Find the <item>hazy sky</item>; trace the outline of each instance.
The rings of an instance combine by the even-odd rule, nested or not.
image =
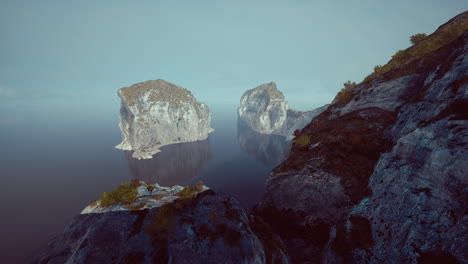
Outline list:
[[[374,65],[385,64],[396,51],[409,46],[409,35],[420,32],[431,33],[440,25],[468,8],[467,0],[391,0],[320,1],[292,0],[244,1],[240,0],[182,1],[139,1],[135,0],[89,1],[43,1],[0,0],[0,104],[21,107],[31,106],[39,112],[43,108],[59,110],[75,106],[83,111],[115,111],[117,117],[120,101],[116,94],[117,89],[145,80],[161,78],[191,90],[198,100],[212,105],[221,102],[237,103],[244,91],[266,82],[275,81],[292,107],[302,110],[311,109],[330,102],[346,80],[359,82],[372,71]]]

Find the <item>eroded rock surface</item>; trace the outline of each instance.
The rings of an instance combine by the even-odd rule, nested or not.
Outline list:
[[[326,106],[315,109],[311,111],[303,112],[291,110],[282,93],[278,91],[274,82],[270,82],[261,85],[253,89],[246,91],[241,98],[240,103],[241,104],[238,110],[238,120],[255,131],[262,134],[272,134],[286,136],[287,140],[291,140],[293,137],[294,130],[303,128],[307,124],[316,116],[325,110]]]
[[[337,98],[327,110],[312,120],[295,140],[290,157],[270,174],[266,187],[266,196],[253,213],[258,217],[269,220],[284,240],[293,263],[468,263],[468,218],[467,214],[468,188],[468,78],[468,32],[461,37],[428,55],[369,80],[349,90],[346,97]],[[460,16],[466,21],[468,16],[466,12]],[[450,22],[460,21],[459,17]]]
[[[247,217],[237,201],[224,193],[211,190],[206,190],[193,197],[182,199],[173,194],[182,187],[165,188],[158,186],[151,192],[146,191],[147,184],[143,184],[139,188],[139,198],[132,204],[136,206],[147,199],[159,200],[161,204],[134,210],[122,210],[123,206],[117,206],[106,211],[99,210],[100,206],[95,204],[87,207],[80,215],[76,216],[63,233],[50,242],[33,263],[165,263],[288,263],[281,240],[269,231],[268,226],[261,220]]]
[[[160,79],[135,84],[129,87],[119,89],[118,94],[121,99],[120,120],[119,125],[122,136],[122,142],[116,148],[133,151],[133,157],[146,159],[151,158],[153,154],[158,153],[160,147],[165,145],[184,142],[190,142],[207,139],[209,133],[214,130],[210,127],[211,117],[211,113],[207,105],[197,101],[190,91]]]

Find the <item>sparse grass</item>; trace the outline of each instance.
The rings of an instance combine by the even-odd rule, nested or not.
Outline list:
[[[394,69],[405,65],[413,61],[421,58],[442,47],[443,46],[448,44],[456,39],[464,33],[468,28],[468,14],[465,14],[460,17],[458,22],[442,26],[432,34],[428,36],[419,33],[411,36],[410,40],[414,45],[404,50],[400,50],[396,52],[388,63],[382,66],[378,65],[374,67],[374,72],[365,78],[364,82],[370,79],[390,71]]]
[[[299,138],[295,140],[295,144],[296,144],[301,147],[304,147],[310,144],[310,136],[306,134],[302,134]]]
[[[130,106],[134,106],[142,93],[150,92],[149,97],[150,102],[165,101],[169,102],[170,106],[175,108],[179,106],[181,102],[189,102],[194,98],[190,91],[165,81],[161,79],[151,80],[134,84],[132,86],[123,88],[120,90],[123,96]]]
[[[124,183],[120,185],[117,188],[110,192],[104,192],[101,197],[100,202],[101,206],[106,207],[108,207],[119,204],[130,204],[135,201],[138,192],[132,183]]]
[[[187,186],[176,194],[178,196],[182,199],[192,198],[193,197],[203,190],[203,182],[201,181],[196,184],[197,185],[191,186]]]
[[[139,210],[145,207],[147,203],[145,202],[141,202],[143,203],[135,204],[131,204],[125,206],[130,210]]]
[[[158,194],[152,195],[153,198],[157,200],[160,200],[163,196],[164,198],[165,194],[160,194],[162,193]]]

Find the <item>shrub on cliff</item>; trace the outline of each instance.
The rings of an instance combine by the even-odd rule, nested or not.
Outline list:
[[[417,34],[410,36],[410,42],[413,44],[417,44],[426,38],[428,36],[424,33],[417,33]]]
[[[310,136],[305,134],[302,134],[299,138],[295,140],[295,144],[296,144],[301,147],[304,147],[310,144]]]
[[[182,199],[192,198],[193,197],[203,190],[203,182],[201,181],[195,185],[191,186],[187,186],[176,194],[178,196]]]
[[[374,72],[365,78],[364,82],[370,79],[405,65],[415,60],[419,59],[448,44],[456,39],[464,33],[468,28],[468,16],[465,15],[456,22],[442,26],[432,34],[428,36],[426,34],[420,33],[411,36],[410,41],[414,45],[404,50],[400,50],[396,52],[388,63],[382,66],[378,65],[374,67]]]
[[[138,193],[136,187],[131,183],[124,183],[120,185],[117,188],[110,192],[104,192],[101,197],[100,201],[100,205],[104,207],[108,207],[119,204],[130,204],[136,200],[137,194]]]
[[[336,99],[341,102],[345,103],[351,100],[352,96],[349,92],[349,89],[351,89],[357,86],[357,84],[348,80],[348,81],[343,84],[344,86],[336,96]]]

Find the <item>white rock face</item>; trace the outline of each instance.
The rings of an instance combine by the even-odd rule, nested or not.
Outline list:
[[[161,186],[156,183],[152,184],[141,181],[139,183],[140,185],[137,189],[137,197],[133,203],[128,205],[117,204],[112,206],[108,207],[101,206],[100,200],[95,201],[86,207],[82,210],[81,214],[100,213],[105,213],[115,211],[119,211],[140,210],[149,209],[161,206],[168,203],[171,203],[180,198],[177,194],[180,191],[184,189],[184,187],[177,185],[170,187],[165,187]],[[199,193],[209,189],[207,186],[203,185]]]
[[[211,113],[207,105],[197,101],[190,91],[160,79],[138,83],[118,90],[118,94],[121,99],[120,120],[119,125],[122,136],[122,142],[116,148],[124,150],[133,150],[133,158],[144,159],[151,159],[153,154],[160,152],[159,148],[165,145],[184,142],[190,142],[207,139],[209,133],[214,130],[210,127],[211,117]]]
[[[287,140],[291,140],[295,129],[301,129],[315,117],[327,109],[328,105],[321,107],[311,111],[303,112],[291,110],[288,104],[284,99],[284,95],[278,91],[274,82],[270,82],[261,85],[253,89],[246,91],[241,98],[240,103],[241,104],[238,110],[238,119],[255,131],[262,134],[273,134],[286,136]]]

